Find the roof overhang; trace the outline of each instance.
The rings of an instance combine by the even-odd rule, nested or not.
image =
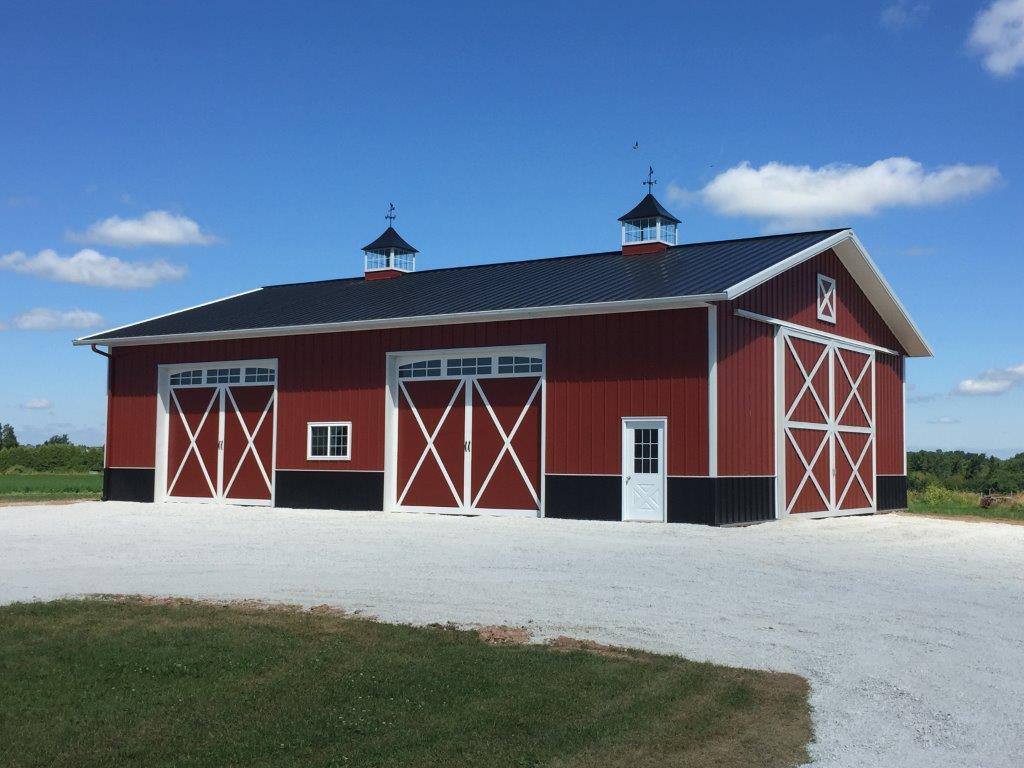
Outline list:
[[[161,335],[104,338],[104,334],[118,330],[117,328],[73,340],[75,346],[103,345],[107,347],[192,342],[345,332],[380,329],[502,321],[597,314],[604,314],[704,307],[711,302],[725,300],[726,294],[716,294],[648,299],[509,309],[344,322]]]
[[[828,250],[833,250],[910,357],[933,357],[933,350],[864,247],[852,230],[847,229],[821,241],[740,282],[726,289],[727,300],[734,300],[775,277]]]

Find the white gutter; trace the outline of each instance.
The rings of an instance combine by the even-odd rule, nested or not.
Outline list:
[[[114,338],[104,338],[103,334],[119,330],[113,329],[91,336],[75,339],[73,345],[135,346],[161,343],[206,341],[359,331],[365,330],[502,321],[596,314],[608,314],[641,311],[652,311],[706,306],[710,302],[726,299],[725,293],[702,295],[536,307],[354,321],[203,332]]]

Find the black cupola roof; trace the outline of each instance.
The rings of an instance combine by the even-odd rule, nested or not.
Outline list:
[[[682,222],[668,212],[652,194],[648,193],[633,209],[619,218],[620,223],[639,219],[659,217],[671,223],[678,224]]]
[[[372,251],[394,249],[397,251],[408,253],[418,253],[418,251],[403,239],[392,226],[389,226],[375,241],[363,247],[362,251]]]

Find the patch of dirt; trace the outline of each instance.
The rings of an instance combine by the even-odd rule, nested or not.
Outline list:
[[[554,650],[567,651],[583,651],[592,653],[607,658],[635,660],[643,660],[644,654],[631,651],[622,647],[600,644],[590,640],[573,638],[566,636],[559,636],[547,641],[546,645]]]
[[[483,642],[494,645],[524,645],[530,642],[531,636],[530,632],[524,627],[514,627],[495,625],[490,626],[485,626],[478,629],[478,635]]]
[[[310,613],[317,614],[322,614],[340,616],[346,616],[350,615],[345,609],[327,604],[314,605],[308,609]]]

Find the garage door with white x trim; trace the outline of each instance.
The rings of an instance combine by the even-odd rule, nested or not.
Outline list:
[[[541,508],[542,437],[544,361],[542,349],[495,349],[398,356],[393,363],[391,408],[394,430],[392,473],[393,508],[400,510],[463,513],[538,514]]]
[[[784,381],[781,418],[783,513],[821,515],[844,514],[873,511],[875,507],[874,353],[870,351],[833,341],[780,330]]]
[[[164,499],[168,500],[213,501],[253,504],[270,504],[273,498],[273,468],[276,390],[276,367],[266,360],[252,363],[205,364],[185,367],[179,366],[161,371],[166,399],[166,470]]]

